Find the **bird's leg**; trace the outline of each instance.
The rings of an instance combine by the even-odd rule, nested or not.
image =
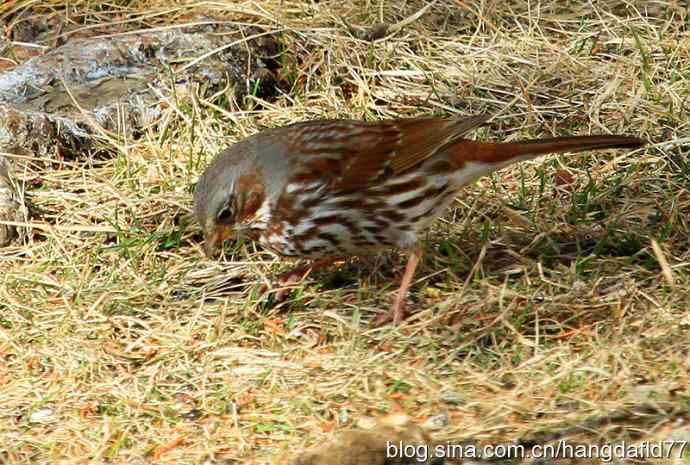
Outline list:
[[[421,259],[423,253],[423,249],[421,245],[416,245],[411,252],[402,278],[400,287],[398,291],[392,308],[387,312],[379,316],[375,321],[375,326],[381,326],[391,321],[396,325],[400,323],[404,316],[404,311],[405,299],[408,293],[416,269]]]
[[[330,257],[332,258],[321,259],[304,266],[296,267],[277,276],[277,281],[281,288],[276,291],[275,298],[278,302],[283,301],[287,296],[290,290],[289,286],[297,283],[306,278],[311,272],[331,265],[335,262],[342,259],[339,257]]]

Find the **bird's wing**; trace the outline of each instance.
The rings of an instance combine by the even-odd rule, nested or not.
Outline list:
[[[288,152],[295,163],[291,181],[300,183],[325,182],[335,191],[346,191],[378,183],[389,176],[401,173],[419,164],[489,119],[490,115],[483,114],[466,118],[443,119],[434,117],[390,120],[372,123],[349,120],[321,120],[299,123],[291,126],[288,132]]]

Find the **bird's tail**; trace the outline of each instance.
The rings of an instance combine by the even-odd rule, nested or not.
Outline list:
[[[644,145],[645,141],[637,137],[620,135],[598,135],[596,136],[584,136],[562,137],[502,143],[479,142],[467,140],[460,141],[452,147],[452,152],[458,162],[480,162],[504,166],[516,161],[532,158],[549,153],[578,152],[589,150],[597,150],[615,148],[622,148],[635,149]]]

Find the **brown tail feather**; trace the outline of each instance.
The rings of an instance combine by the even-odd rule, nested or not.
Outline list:
[[[451,150],[456,157],[458,162],[479,161],[486,163],[503,164],[512,159],[529,158],[549,153],[576,152],[614,148],[625,148],[634,149],[645,145],[645,141],[636,137],[617,135],[604,135],[600,136],[585,136],[563,137],[503,143],[488,143],[463,140],[452,146]]]

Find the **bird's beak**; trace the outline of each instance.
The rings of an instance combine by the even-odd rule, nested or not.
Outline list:
[[[232,229],[227,226],[218,226],[210,231],[207,231],[204,235],[204,252],[208,258],[214,258],[218,256],[223,243],[227,240],[232,239],[234,236]]]

